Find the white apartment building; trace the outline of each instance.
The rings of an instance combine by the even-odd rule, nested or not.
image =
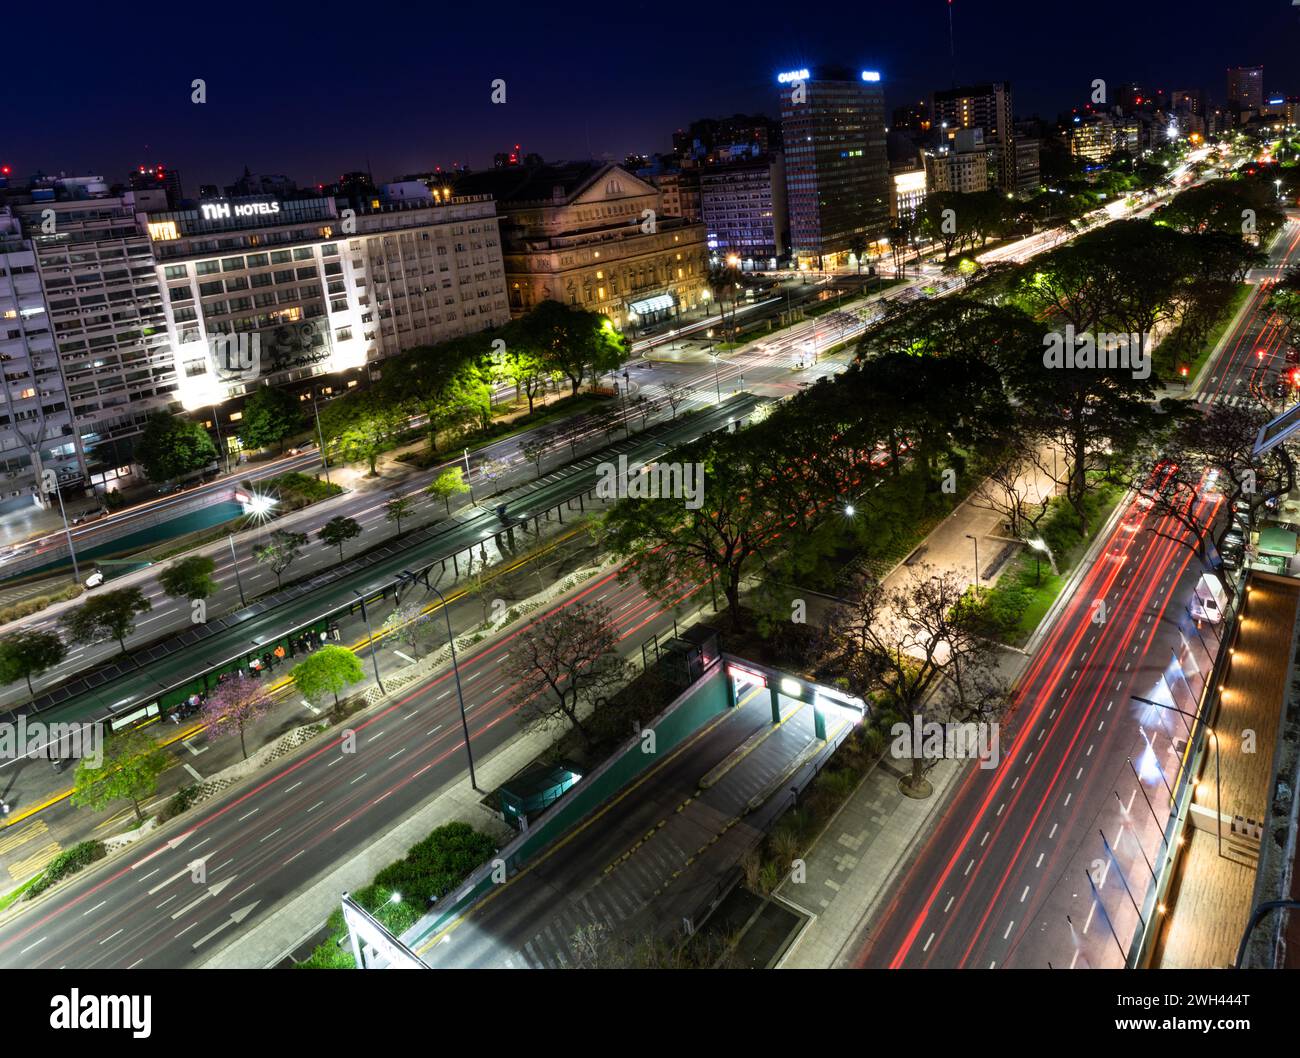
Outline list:
[[[38,271],[35,249],[23,236],[20,221],[9,208],[0,208],[0,361],[4,372],[3,402],[0,406],[0,511],[31,505],[47,505],[42,472],[53,469],[57,482],[76,483],[84,478],[56,349]]]
[[[488,197],[444,198],[429,195],[371,199],[360,212],[347,207],[344,200],[259,198],[206,201],[189,210],[151,212],[141,219],[152,243],[158,279],[165,290],[165,327],[173,346],[180,404],[187,410],[219,410],[218,427],[227,443],[239,418],[243,395],[259,384],[287,386],[304,397],[320,375],[343,373],[342,385],[353,384],[367,365],[414,346],[430,345],[506,323],[510,317],[495,206]],[[245,370],[228,371],[213,358],[225,340],[241,343],[250,360]]]
[[[167,201],[161,191],[144,191],[113,197],[101,193],[103,184],[80,182],[74,193],[98,196],[56,200],[53,189],[36,189],[31,200],[13,207],[33,253],[55,346],[62,391],[72,418],[71,431],[57,452],[63,478],[109,489],[132,472],[134,443],[150,412],[171,406],[176,388],[175,368],[149,243],[135,219],[137,210]],[[40,356],[45,384],[36,388],[54,393],[49,361]]]

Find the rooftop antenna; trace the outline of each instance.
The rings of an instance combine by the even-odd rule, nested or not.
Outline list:
[[[955,65],[955,48],[953,28],[953,0],[948,0],[948,12],[950,47],[950,74],[952,81],[952,87],[956,88]]]

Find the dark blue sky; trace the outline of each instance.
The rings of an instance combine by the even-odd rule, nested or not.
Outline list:
[[[775,72],[825,60],[881,70],[891,107],[950,83],[945,0],[822,0],[739,0],[731,5],[631,1],[611,4],[423,3],[392,17],[396,5],[320,2],[291,5],[98,5],[86,13],[27,3],[5,14],[6,48],[0,84],[0,159],[21,175],[35,170],[101,173],[117,180],[138,162],[156,161],[181,170],[187,194],[203,182],[226,184],[243,170],[283,172],[303,183],[331,180],[344,170],[371,166],[377,179],[457,161],[479,167],[516,142],[550,160],[667,149],[671,130],[695,117],[759,108],[775,112]],[[1093,77],[1157,88],[1199,87],[1221,100],[1226,65],[1263,63],[1269,92],[1299,93],[1300,7],[1287,0],[1089,0],[957,0],[954,19],[959,80],[1012,80],[1017,114],[1050,116],[1084,99]],[[189,102],[193,78],[206,78],[209,102],[200,107]],[[490,81],[507,80],[507,104],[490,104]],[[565,10],[578,13],[571,24],[556,20]]]

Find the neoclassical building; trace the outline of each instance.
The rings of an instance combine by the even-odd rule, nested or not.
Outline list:
[[[708,257],[704,225],[664,215],[659,190],[616,165],[598,162],[578,162],[553,165],[513,166],[465,175],[456,183],[459,195],[492,194],[501,220],[505,270],[511,310],[517,317],[547,298],[607,315],[617,327],[643,326],[697,307],[707,287]]]

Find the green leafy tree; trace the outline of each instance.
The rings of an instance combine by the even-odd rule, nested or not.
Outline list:
[[[311,701],[318,701],[328,694],[333,696],[335,704],[339,704],[339,694],[349,686],[360,682],[365,676],[359,659],[348,649],[333,645],[326,645],[317,650],[293,668],[291,677],[302,696]]]
[[[279,529],[272,532],[267,543],[254,546],[252,553],[255,560],[260,564],[269,566],[276,578],[279,587],[283,573],[289,568],[307,542],[307,535]]]
[[[523,341],[535,352],[546,370],[558,372],[570,382],[572,394],[576,395],[584,381],[617,368],[626,359],[627,351],[624,340],[605,316],[584,310],[568,308],[556,301],[548,299],[542,302],[519,322],[519,332]]]
[[[109,738],[104,747],[102,759],[83,757],[76,770],[71,803],[99,811],[118,801],[131,801],[138,821],[143,822],[141,802],[156,793],[158,778],[168,765],[167,755],[144,730],[125,730]]]
[[[426,494],[437,499],[443,499],[446,506],[447,515],[450,515],[450,501],[453,496],[470,492],[472,487],[465,482],[463,470],[459,466],[448,468],[440,473],[424,490]]]
[[[239,439],[245,449],[263,449],[276,444],[283,453],[285,440],[302,429],[304,420],[300,402],[285,390],[268,385],[257,387],[246,400],[238,433]]]
[[[351,393],[329,404],[320,414],[321,428],[328,446],[334,448],[345,462],[367,462],[370,476],[376,476],[378,457],[392,444],[406,422],[406,412],[383,394],[374,390]]]
[[[8,634],[0,643],[0,683],[7,684],[15,682],[20,678],[25,679],[30,694],[34,695],[32,680],[61,663],[66,655],[66,647],[57,632],[40,630],[20,630]]]
[[[318,532],[318,536],[320,540],[330,546],[338,547],[340,561],[342,561],[344,546],[346,542],[361,535],[362,527],[355,519],[341,515],[333,518],[324,524]]]
[[[216,592],[218,585],[213,575],[215,568],[214,560],[206,556],[195,555],[181,559],[164,569],[159,576],[159,581],[165,592],[172,598],[186,598],[192,600],[209,598]]]
[[[135,449],[135,458],[144,468],[149,479],[157,482],[175,479],[202,469],[217,461],[218,453],[214,442],[202,425],[159,410],[150,416]]]
[[[153,609],[149,599],[137,588],[124,588],[89,597],[78,608],[68,613],[62,620],[71,640],[80,643],[97,643],[114,638],[126,654],[125,640],[135,631],[135,617]]]
[[[392,639],[408,646],[417,661],[420,656],[420,647],[426,633],[432,626],[432,614],[426,613],[418,603],[408,602],[395,609],[384,621],[383,632]]]
[[[397,535],[401,535],[401,524],[403,519],[410,516],[413,510],[414,502],[408,497],[393,495],[385,504],[385,517],[387,521],[395,524]]]

